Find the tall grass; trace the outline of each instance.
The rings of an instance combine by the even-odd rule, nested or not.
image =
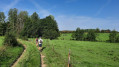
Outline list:
[[[5,46],[2,44],[4,39],[4,37],[0,37],[0,67],[8,67],[12,65],[13,63],[19,56],[22,52],[23,51],[23,47],[21,46],[12,47],[10,46]]]
[[[26,45],[26,51],[23,55],[23,59],[22,57],[16,66],[17,67],[39,67],[40,65],[40,53],[34,43],[31,43],[34,42],[35,42],[35,40],[31,42],[30,42],[30,41],[19,40],[22,44]]]
[[[116,43],[117,44],[113,43],[97,42],[80,41],[75,41],[59,40],[54,40],[50,41],[49,39],[49,42],[50,46],[49,46],[46,44],[44,44],[44,47],[46,47],[43,52],[46,56],[45,60],[48,65],[48,67],[66,67],[68,63],[68,54],[70,48],[71,50],[71,63],[72,67],[118,67],[119,65],[119,45]]]
[[[43,47],[47,47],[43,50],[43,54],[45,54],[46,58],[45,57],[45,61],[47,65],[47,67],[66,67],[68,64],[68,53],[70,48],[71,52],[71,66],[74,67],[118,67],[119,65],[119,43],[108,43],[104,41],[108,40],[109,33],[99,33],[98,36],[97,40],[103,42],[97,42],[81,41],[76,41],[70,40],[71,36],[71,34],[60,35],[62,36],[58,38],[60,39],[58,40],[45,40],[43,46]],[[63,38],[65,39],[62,39]]]

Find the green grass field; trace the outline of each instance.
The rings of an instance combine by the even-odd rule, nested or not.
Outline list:
[[[109,33],[99,33],[97,38],[95,39],[102,42],[96,42],[84,41],[80,41],[70,40],[71,38],[71,34],[62,34],[59,38],[55,40],[43,39],[43,47],[44,49],[42,53],[45,55],[45,59],[44,57],[45,62],[47,65],[47,67],[67,67],[68,63],[68,53],[70,48],[71,56],[71,60],[70,62],[72,67],[118,67],[119,65],[119,43],[109,43],[104,41],[107,41],[109,38]],[[26,51],[23,55],[23,59],[22,57],[16,66],[17,67],[39,67],[41,62],[40,61],[40,54],[35,44],[35,40],[34,38],[30,38],[29,41],[25,41],[20,39],[18,39],[19,42],[26,45]],[[17,52],[17,49],[19,48],[9,48],[8,52],[9,51],[13,50],[13,52]],[[2,47],[3,47],[1,43],[3,42],[4,37],[1,37],[0,40],[0,47]],[[5,61],[0,62],[4,66],[3,64],[8,64],[4,62],[8,61],[8,59],[7,59],[5,59]],[[16,53],[13,54],[16,55]],[[9,53],[12,54],[14,53]],[[3,48],[0,48],[1,49]]]
[[[45,40],[43,46],[46,47],[43,52],[46,56],[45,60],[48,65],[48,67],[66,67],[68,63],[68,53],[70,48],[71,52],[71,63],[72,67],[118,67],[119,65],[119,43],[111,43],[101,42],[97,42],[81,41],[74,41],[69,39],[71,34],[65,34],[65,36],[61,36],[60,38],[64,38],[64,40]],[[108,40],[108,34],[99,34],[101,41],[105,41]],[[102,39],[103,38],[105,39]]]
[[[96,40],[99,41],[104,42],[108,40],[109,40],[109,33],[96,33]],[[68,33],[64,34],[60,34],[62,35],[57,39],[61,40],[65,39],[63,40],[68,40],[72,39],[71,35],[73,34],[71,33],[66,34]],[[119,34],[118,33],[118,35],[119,35]]]

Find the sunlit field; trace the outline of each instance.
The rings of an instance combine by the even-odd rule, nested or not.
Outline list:
[[[65,35],[63,34],[60,38],[64,37],[64,40],[45,40],[44,45],[43,43],[44,47],[46,47],[43,51],[43,52],[46,56],[45,60],[48,65],[48,67],[66,67],[68,64],[68,54],[70,48],[71,54],[71,62],[70,60],[72,67],[118,67],[119,65],[119,43],[111,43],[101,42],[97,42],[81,41],[74,41],[69,39],[71,34],[65,34]],[[99,33],[99,38],[105,37],[106,38],[101,40],[101,41],[105,41],[108,40],[108,35],[109,34],[105,34],[101,33],[100,35]],[[107,35],[106,37],[105,35],[106,35]]]

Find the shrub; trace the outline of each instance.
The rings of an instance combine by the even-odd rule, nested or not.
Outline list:
[[[109,41],[114,43],[115,41],[116,43],[116,39],[117,33],[114,29],[110,34],[109,37]]]
[[[119,42],[119,36],[116,37],[116,42]]]
[[[83,40],[84,38],[84,30],[83,30],[79,28],[77,28],[75,34],[76,41],[77,40]]]
[[[20,36],[20,39],[28,41],[28,37],[26,36]]]
[[[17,46],[18,44],[18,43],[16,39],[14,34],[9,32],[9,34],[8,32],[5,36],[4,43],[3,42],[4,45],[13,46]]]
[[[56,31],[51,29],[47,30],[44,30],[43,34],[44,32],[43,36],[44,38],[52,40],[52,39],[56,39],[59,35],[60,34]]]
[[[94,31],[90,30],[87,35],[86,40],[91,41],[95,41],[96,39],[96,35]]]
[[[77,33],[73,32],[71,36],[73,40],[76,38],[75,35]]]

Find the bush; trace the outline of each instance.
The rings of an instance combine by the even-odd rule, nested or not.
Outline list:
[[[115,30],[111,32],[109,36],[109,41],[114,43],[115,41],[116,43],[116,39],[117,33]]]
[[[17,40],[16,39],[14,34],[12,33],[8,33],[5,35],[4,44],[3,42],[4,45],[13,46],[17,46],[18,44]]]
[[[116,42],[119,42],[119,36],[116,37]]]
[[[43,36],[44,38],[52,40],[52,39],[56,39],[59,35],[59,33],[57,31],[49,29],[50,30],[45,30]]]
[[[23,40],[24,40],[28,41],[28,37],[26,36],[20,36],[19,38]]]
[[[96,35],[94,31],[89,31],[87,35],[86,40],[91,41],[95,41],[96,39]]]
[[[75,34],[76,41],[77,40],[84,40],[84,30],[83,30],[79,28],[77,28]]]
[[[76,38],[75,35],[77,33],[73,32],[71,36],[73,40]]]

